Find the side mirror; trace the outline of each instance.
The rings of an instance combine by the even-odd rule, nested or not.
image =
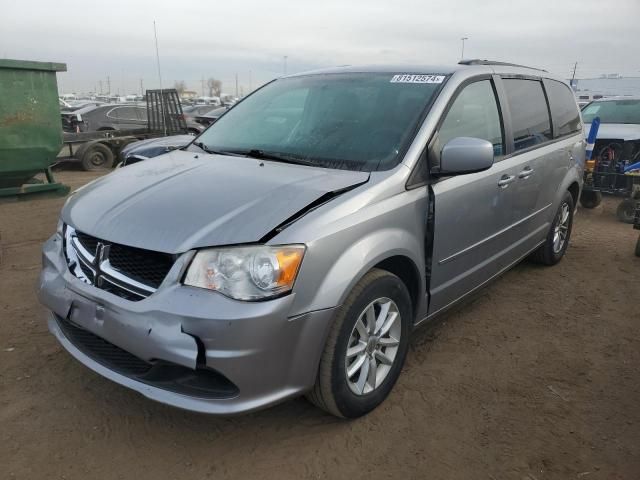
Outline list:
[[[436,173],[440,175],[455,175],[479,172],[489,169],[493,165],[494,159],[494,153],[493,146],[489,141],[481,139],[468,137],[458,137],[449,141],[443,148],[440,157],[440,166]]]

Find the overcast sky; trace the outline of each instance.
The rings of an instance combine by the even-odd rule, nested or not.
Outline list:
[[[321,67],[348,64],[394,63],[450,64],[459,61],[461,53],[461,37],[468,37],[464,57],[495,59],[541,67],[565,76],[569,76],[574,62],[578,61],[578,78],[615,72],[628,76],[640,76],[640,0],[240,0],[122,1],[0,0],[0,57],[65,62],[69,71],[59,76],[64,92],[94,90],[102,80],[104,91],[109,76],[113,92],[128,93],[139,91],[141,78],[146,89],[158,87],[153,30],[153,19],[157,24],[164,87],[172,86],[176,80],[184,80],[189,88],[201,92],[201,78],[215,77],[222,80],[224,92],[235,93],[235,74],[244,92],[284,73],[284,55],[289,73]]]

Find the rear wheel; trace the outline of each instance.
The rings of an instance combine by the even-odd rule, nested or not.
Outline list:
[[[105,145],[101,143],[95,143],[87,148],[82,157],[81,161],[83,169],[87,171],[93,171],[98,170],[109,169],[113,166],[114,157],[113,152]]]
[[[373,269],[363,277],[353,289],[344,304],[338,309],[322,355],[315,385],[307,397],[315,405],[338,417],[355,418],[364,415],[381,404],[388,395],[400,374],[407,352],[412,320],[412,304],[407,288],[398,277],[384,270]]]
[[[624,199],[618,206],[616,212],[617,217],[621,222],[629,224],[634,224],[635,202],[633,199]]]
[[[564,255],[568,246],[572,229],[574,207],[573,198],[570,192],[565,193],[548,234],[544,244],[532,255],[532,259],[538,263],[546,265],[554,265],[560,261]]]
[[[584,208],[591,209],[597,207],[602,201],[602,192],[582,190],[583,191],[580,197],[580,203]]]

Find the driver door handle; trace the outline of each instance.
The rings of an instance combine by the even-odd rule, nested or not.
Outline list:
[[[534,171],[534,170],[527,166],[518,174],[518,178],[523,179],[525,179],[529,177]]]
[[[498,182],[498,186],[502,188],[506,188],[512,183],[515,181],[516,177],[515,175],[503,175],[499,181]]]

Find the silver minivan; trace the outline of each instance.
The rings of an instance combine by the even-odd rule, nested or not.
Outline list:
[[[246,413],[304,393],[316,405],[339,417],[356,417],[371,411],[388,396],[402,369],[413,328],[441,314],[526,257],[550,266],[561,260],[568,246],[576,201],[580,195],[585,144],[579,110],[568,84],[540,70],[490,61],[465,61],[455,66],[345,67],[288,76],[271,82],[244,99],[186,147],[106,175],[73,193],[63,208],[57,231],[45,244],[38,297],[49,310],[49,328],[68,352],[95,372],[155,400],[189,410],[218,414]]]

